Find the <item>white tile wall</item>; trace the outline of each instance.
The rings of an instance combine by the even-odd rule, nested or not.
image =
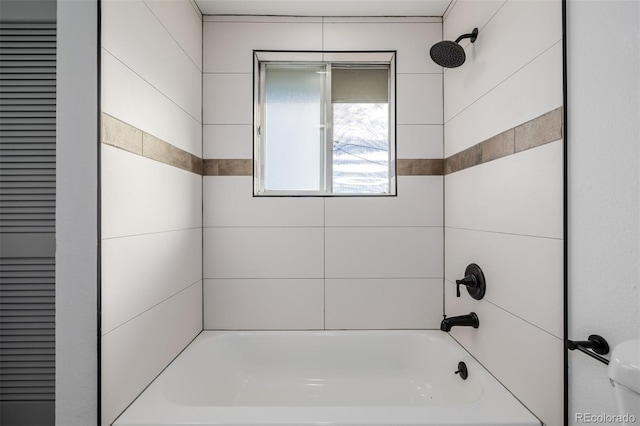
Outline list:
[[[444,115],[446,121],[474,102],[559,41],[562,37],[561,4],[560,0],[538,1],[525,1],[511,0],[505,4],[479,34],[475,43],[469,45],[466,50],[467,60],[463,66],[446,71],[446,98]],[[461,2],[456,8],[474,2]],[[453,15],[447,20],[453,23]],[[460,11],[461,17],[464,11]]]
[[[483,29],[494,16],[502,6],[506,4],[507,0],[485,0],[481,1],[469,0],[455,0],[447,15],[444,19],[443,32],[443,39],[455,41],[460,35],[470,33],[474,28]],[[464,47],[470,43],[469,38],[460,42]]]
[[[169,299],[140,315],[102,338],[102,363],[101,367],[102,385],[102,425],[110,425],[115,419],[202,329],[202,286],[200,282],[191,286]]]
[[[564,268],[563,215],[563,141],[560,140],[445,176],[445,314],[453,316],[476,312],[480,321],[480,328],[455,327],[451,334],[525,405],[548,426],[563,424],[563,272]],[[457,0],[443,23],[444,39],[453,39],[477,26],[481,30],[474,45],[465,40],[467,60],[463,66],[444,72],[445,158],[562,105],[562,45],[561,1],[555,0],[542,2],[509,0],[475,2],[466,0]],[[455,297],[455,279],[461,278],[468,263],[477,263],[484,269],[488,292],[482,301],[473,300],[463,288],[461,298]]]
[[[203,79],[203,124],[231,124],[236,125],[240,124],[249,125],[253,124],[253,78],[252,74],[204,74]]]
[[[101,144],[102,290],[102,425],[109,425],[202,329],[202,177],[107,145]],[[109,0],[102,3],[102,29],[101,110],[128,124],[197,156],[202,156],[202,33],[201,18],[188,0],[158,1],[144,0]]]
[[[562,73],[557,71],[562,69],[562,42],[558,42],[525,67],[519,70],[509,78],[445,123],[445,131],[447,135],[447,143],[445,147],[445,158],[491,137],[551,111],[561,106],[563,102]],[[527,96],[522,96],[523,89],[528,91]],[[448,84],[448,77],[445,73],[445,84]]]
[[[325,273],[327,278],[441,278],[443,274],[443,231],[442,227],[395,227],[391,228],[379,227],[351,227],[347,228],[325,228]]]
[[[547,425],[563,425],[563,341],[487,300],[476,301],[468,297],[456,298],[454,285],[447,285],[445,289],[446,311],[449,316],[466,314],[472,311],[479,315],[479,329],[468,327],[453,327],[451,334],[530,410]]]
[[[396,152],[397,158],[407,159],[418,158],[443,158],[443,125],[398,125],[396,128],[396,142],[397,148]]]
[[[152,12],[185,52],[191,59],[198,69],[202,70],[202,17],[196,10],[190,0],[167,1],[143,0],[145,4]]]
[[[243,17],[235,17],[242,22],[204,22],[204,73],[253,73],[253,50],[322,50],[322,29],[321,18],[304,18],[300,17],[292,18],[262,18],[260,22],[247,23],[242,21]]]
[[[398,193],[396,197],[347,197],[326,198],[325,203],[326,225],[332,227],[372,227],[383,226],[387,227],[402,226],[432,226],[441,227],[443,222],[442,198],[443,194],[443,176],[438,176],[397,176]]]
[[[204,198],[204,227],[320,227],[324,225],[324,199],[315,197],[253,197],[253,176],[209,176],[203,178],[203,191],[208,196]]]
[[[406,18],[407,22],[403,22],[399,19],[387,21],[375,19],[376,22],[366,22],[367,18],[361,19],[339,18],[325,18],[324,33],[324,50],[397,50],[396,65],[396,70],[398,74],[411,73],[428,73],[441,74],[442,69],[430,59],[427,47],[432,40],[439,41],[442,36],[442,23],[423,18],[423,22],[416,22],[421,18]]]
[[[443,304],[442,279],[327,279],[325,284],[326,322],[326,329],[415,329],[438,328],[442,317]]]
[[[143,1],[127,1],[109,0],[102,3],[102,47],[120,60],[139,76],[165,95],[196,119],[200,119],[202,101],[201,72],[198,67]]]
[[[102,331],[103,335],[156,305],[202,279],[202,232],[201,228],[187,230],[140,235],[131,237],[106,239],[102,243]]]
[[[209,329],[324,329],[324,279],[318,279],[216,279],[207,280],[204,285],[204,302],[207,307],[204,317],[204,328]]]
[[[102,90],[101,97],[102,111],[127,123],[195,155],[200,156],[202,152],[202,127],[200,120],[191,116],[161,92],[145,81],[119,60],[102,48],[101,68],[102,72],[101,78]]]
[[[230,159],[249,159],[253,158],[253,127],[250,125],[205,125],[203,128],[203,158]]]
[[[212,176],[204,178],[204,212],[205,328],[322,328],[331,322],[337,327],[367,327],[372,324],[382,328],[421,327],[437,328],[442,311],[443,244],[443,178],[432,176],[399,176],[397,197],[329,198],[253,198],[251,177]],[[428,59],[425,46],[441,40],[442,24],[435,18],[323,18],[275,17],[204,17],[204,90],[205,158],[252,158],[253,50],[397,50],[397,80],[398,158],[443,158],[442,70]],[[331,297],[350,301],[355,309],[358,300],[379,300],[399,280],[397,299],[376,319],[362,309],[349,319],[344,308],[336,305],[327,313],[323,294],[321,322],[317,318],[314,291],[325,286],[325,278],[332,278]],[[371,286],[362,285],[360,278],[387,278]],[[300,314],[297,302],[309,312]]]
[[[108,238],[187,229],[202,227],[202,178],[198,175],[145,158],[102,143],[102,237]]]
[[[282,228],[272,227],[268,228],[204,228],[204,278],[322,278],[324,273],[323,255],[324,247],[324,234],[322,228]]]
[[[557,141],[543,146],[464,170],[447,176],[445,184],[445,220],[448,227],[488,231],[555,238],[563,238],[563,208],[562,141]]]
[[[398,74],[396,77],[396,113],[398,125],[409,124],[424,124],[437,125],[443,123],[442,102],[443,93],[442,90],[442,74]]]
[[[515,314],[560,339],[563,335],[563,240],[557,239],[446,228],[445,233],[446,285],[454,288],[456,279],[461,279],[468,264],[477,263],[483,270],[487,284],[485,300]],[[461,288],[464,297],[468,297],[465,290]]]

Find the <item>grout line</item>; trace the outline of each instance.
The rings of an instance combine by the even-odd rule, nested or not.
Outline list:
[[[253,76],[253,72],[233,71],[228,72],[222,71],[216,71],[218,72],[212,71],[208,71],[206,72],[202,72],[203,76],[208,75],[242,75]]]
[[[520,399],[501,381],[494,375],[488,367],[487,367],[474,355],[459,341],[455,337],[449,333],[446,333],[466,352],[492,377],[508,392],[512,395],[514,399],[518,401],[529,413],[539,421],[541,426],[544,424],[537,415],[532,412],[524,402]]]
[[[142,0],[143,5],[144,4],[154,17],[167,33],[174,41],[180,49],[202,74],[202,66],[198,66],[198,64],[191,57],[186,51],[182,45],[173,35],[170,30],[166,27],[162,21],[154,12],[147,3],[148,0]]]
[[[176,232],[180,232],[194,230],[198,230],[202,227],[197,227],[174,229],[159,231],[150,232],[137,234],[131,234],[118,236],[108,237],[103,237],[100,241],[128,238],[132,238],[136,237],[163,234]]]
[[[130,71],[151,87],[156,91],[176,106],[186,114],[193,119],[200,125],[204,124],[195,117],[180,105],[177,103],[163,92],[130,67],[124,62],[103,46],[102,49],[112,57],[119,62]]]
[[[245,280],[260,281],[269,280],[267,281],[276,280],[348,280],[367,280],[371,281],[380,280],[436,280],[440,281],[446,279],[443,277],[379,277],[381,276],[373,277],[328,277],[323,277],[204,277],[203,280],[223,280],[227,281],[236,280]]]
[[[558,44],[562,42],[562,39],[560,39],[529,61],[499,82],[494,86],[490,88],[471,103],[455,114],[450,118],[444,122],[445,125],[449,123],[472,106],[478,102],[494,90],[496,89],[512,77],[525,68]]]
[[[511,315],[532,326],[536,328],[554,338],[559,340],[563,340],[561,337],[557,336],[550,332],[544,329],[532,322],[509,310],[501,306],[496,303],[491,301],[485,296],[483,301]],[[455,283],[445,277],[445,281],[451,284],[451,285],[455,285]]]
[[[327,279],[326,272],[326,252],[327,248],[326,241],[326,229],[327,231],[326,222],[326,199],[323,199],[323,230],[323,326],[326,330],[326,283]]]
[[[393,226],[370,226],[362,225],[364,226],[350,225],[336,226],[314,225],[300,225],[296,226],[276,225],[266,225],[262,226],[258,225],[251,225],[247,226],[243,225],[237,225],[233,226],[204,226],[205,229],[281,229],[283,228],[288,229],[362,229],[405,229],[403,228],[412,229],[433,229],[442,228],[442,225],[417,225],[413,226],[411,225],[407,226],[403,225]]]
[[[200,330],[171,360],[144,388],[138,394],[117,416],[113,421],[112,425],[116,423],[121,416],[140,398],[151,385],[178,357],[201,335],[204,330]]]
[[[511,315],[536,328],[552,337],[561,341],[564,339],[560,337],[559,337],[524,318],[493,302],[487,299],[486,302],[498,308]]]
[[[100,336],[103,338],[118,329],[132,321],[148,312],[157,307],[163,303],[183,292],[200,283],[204,280],[197,280],[176,292],[150,307],[139,313],[108,331]]]
[[[528,234],[513,233],[501,231],[487,230],[449,226],[448,229],[462,230],[466,231],[488,233],[492,234],[505,235],[516,236],[520,237],[533,238],[553,240],[561,241],[564,239],[561,237],[553,237]]]

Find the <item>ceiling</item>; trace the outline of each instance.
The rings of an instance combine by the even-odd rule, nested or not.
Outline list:
[[[301,16],[442,16],[452,0],[194,0],[204,15],[278,15]]]

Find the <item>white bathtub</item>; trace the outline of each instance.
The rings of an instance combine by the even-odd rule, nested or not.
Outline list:
[[[446,333],[439,331],[287,331],[215,332],[205,331],[164,371],[113,424],[118,426],[161,425],[223,425],[246,426],[252,425],[287,426],[317,425],[384,426],[427,425],[540,426],[540,422]],[[455,372],[459,361],[465,361],[469,372],[468,380],[462,380]]]

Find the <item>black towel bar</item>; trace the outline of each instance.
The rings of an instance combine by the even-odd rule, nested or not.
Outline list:
[[[609,364],[609,360],[601,356],[609,353],[609,346],[606,340],[602,337],[598,335],[590,335],[587,341],[577,341],[567,340],[567,348],[570,350],[578,350],[583,353],[607,365]]]

